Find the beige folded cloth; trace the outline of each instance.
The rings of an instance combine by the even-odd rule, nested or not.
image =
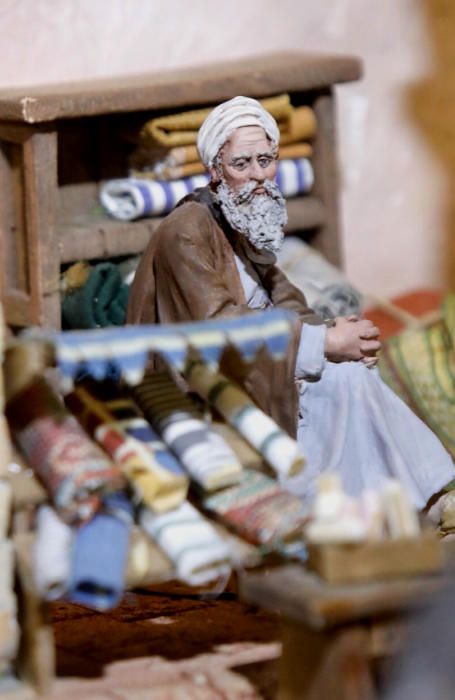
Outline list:
[[[172,147],[196,144],[198,130],[213,108],[205,108],[156,118],[149,121],[141,128],[140,138],[143,143],[151,145],[155,144]],[[279,124],[282,122],[287,123],[293,108],[288,94],[277,96],[260,100],[262,105],[276,120]]]
[[[162,581],[169,580],[174,577],[174,566],[161,550],[140,528],[135,526],[132,530],[126,576],[126,586],[130,588],[158,583]]]
[[[205,173],[206,169],[202,162],[198,161],[194,162],[188,163],[182,165],[169,167],[165,166],[160,163],[155,163],[152,169],[137,170],[132,168],[130,171],[130,176],[137,178],[143,178],[155,180],[175,180],[200,174]]]
[[[317,126],[315,114],[311,107],[305,106],[294,107],[290,114],[289,119],[285,122],[279,124],[280,130],[280,147],[289,144],[311,139],[315,135]]]
[[[200,160],[196,160],[177,165],[169,165],[167,155],[163,160],[155,161],[151,160],[143,165],[143,169],[138,169],[134,168],[130,169],[130,176],[141,179],[162,180],[175,180],[200,174],[205,173],[206,169],[204,165]],[[290,159],[307,158],[312,155],[312,148],[311,144],[302,142],[283,146],[279,152],[279,159]],[[172,151],[184,150],[185,148],[192,149],[192,146],[172,149]]]

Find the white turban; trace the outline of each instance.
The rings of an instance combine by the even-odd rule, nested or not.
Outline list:
[[[219,105],[212,110],[203,123],[198,132],[197,146],[201,160],[207,168],[212,166],[215,158],[221,148],[237,128],[248,126],[259,126],[263,128],[267,135],[275,145],[278,145],[280,135],[277,123],[271,114],[265,110],[259,102],[252,98],[237,96]]]

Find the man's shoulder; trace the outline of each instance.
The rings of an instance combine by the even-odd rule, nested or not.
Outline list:
[[[208,206],[202,203],[194,201],[187,201],[176,208],[163,219],[155,233],[156,236],[167,241],[181,239],[191,235],[192,240],[198,237],[203,238],[206,233],[217,226],[216,222]]]

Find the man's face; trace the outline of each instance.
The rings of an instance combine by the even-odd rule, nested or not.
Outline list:
[[[275,253],[279,250],[283,237],[283,228],[287,221],[285,201],[274,179],[276,172],[276,153],[263,128],[256,126],[238,128],[219,152],[216,165],[210,170],[212,178],[216,185],[214,196],[230,226],[245,237],[255,248]]]
[[[219,161],[223,176],[228,186],[235,192],[249,182],[258,182],[258,187],[255,193],[260,194],[265,193],[261,186],[265,179],[273,180],[276,173],[276,154],[263,128],[258,126],[246,126],[236,129],[221,150]],[[215,182],[219,180],[219,174],[215,168],[210,168],[211,175]]]

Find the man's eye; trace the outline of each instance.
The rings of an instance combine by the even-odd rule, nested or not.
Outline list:
[[[240,160],[236,161],[232,164],[235,169],[238,170],[244,170],[246,169],[248,165],[248,161],[246,160]]]
[[[258,159],[258,162],[260,166],[261,167],[265,169],[265,168],[269,167],[273,160],[274,159],[270,156],[265,156]]]

